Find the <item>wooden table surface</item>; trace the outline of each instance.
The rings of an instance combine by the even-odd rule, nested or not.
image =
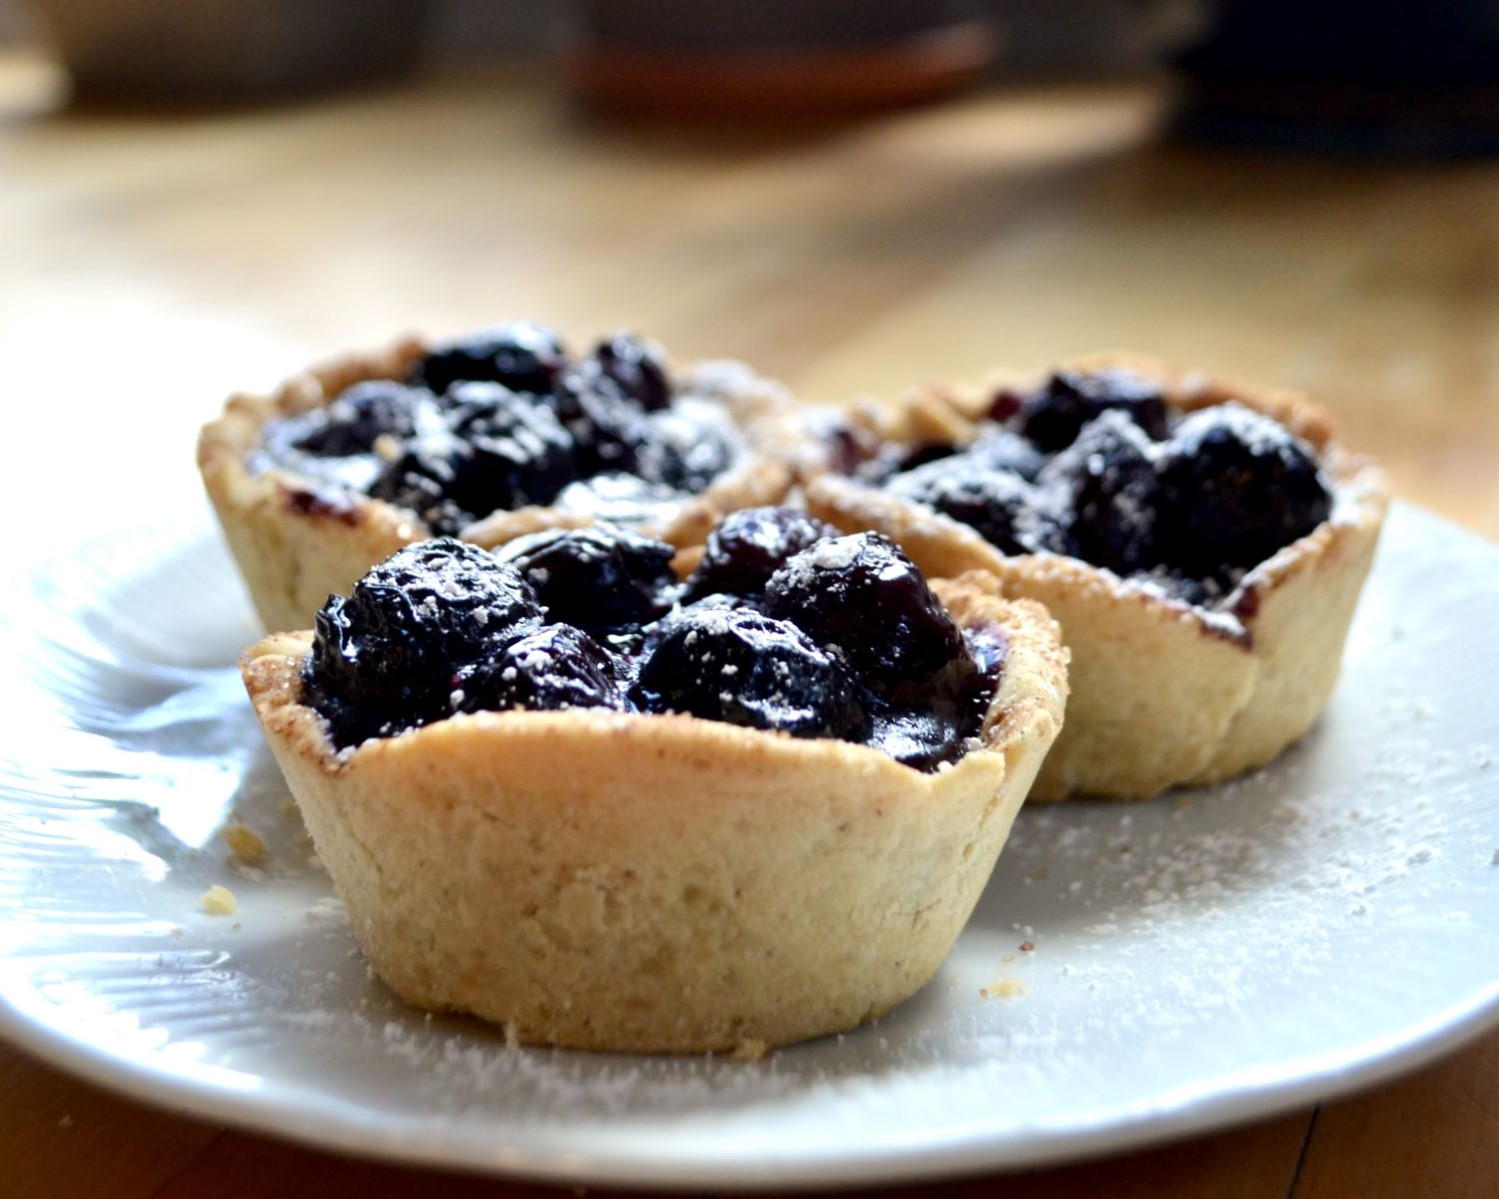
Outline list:
[[[818,401],[896,392],[912,382],[1120,346],[1309,391],[1339,417],[1348,441],[1383,457],[1402,495],[1492,538],[1499,526],[1499,164],[1375,165],[1186,149],[1158,136],[1165,96],[1152,84],[990,90],[946,106],[844,125],[666,129],[598,120],[575,111],[545,73],[500,71],[435,77],[376,94],[228,116],[69,113],[56,76],[35,59],[0,59],[0,349],[9,433],[8,510],[38,516],[35,459],[96,450],[88,485],[111,486],[147,411],[151,434],[187,461],[196,426],[231,388],[262,388],[306,360],[412,328],[450,334],[516,314],[551,321],[581,339],[624,325],[650,333],[683,357],[739,355]],[[1253,1126],[1094,1163],[917,1188],[928,1194],[1358,1197],[1499,1194],[1499,1032],[1402,1081]],[[453,1195],[553,1194],[546,1188],[355,1162],[203,1123],[115,1097],[0,1045],[0,1195],[21,1196],[400,1195],[432,1183]],[[47,520],[25,519],[17,536],[50,537]]]

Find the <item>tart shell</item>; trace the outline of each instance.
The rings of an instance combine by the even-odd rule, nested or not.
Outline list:
[[[227,542],[267,630],[304,628],[330,594],[346,593],[367,570],[402,547],[433,535],[415,514],[386,502],[277,469],[252,472],[247,463],[268,422],[324,405],[353,384],[376,379],[404,379],[430,346],[409,338],[379,353],[349,356],[297,375],[269,396],[242,394],[231,397],[220,417],[202,428],[196,453],[200,472]],[[778,503],[788,494],[807,444],[790,397],[780,386],[733,362],[706,362],[680,371],[678,389],[719,400],[744,437],[747,452],[704,491],[674,505],[661,519],[636,526],[641,532],[683,547],[700,543],[724,515],[739,508]],[[462,538],[490,549],[524,534],[552,528],[583,527],[596,522],[596,515],[554,507],[533,506],[492,514],[461,531]]]
[[[1156,361],[1110,354],[1074,364],[1086,370],[1120,366],[1159,381],[1171,406],[1185,412],[1234,399],[1272,417],[1312,444],[1333,483],[1334,507],[1330,519],[1252,570],[1221,610],[1205,611],[1076,559],[1048,553],[1007,556],[969,527],[927,507],[823,469],[804,482],[809,510],[845,531],[880,530],[897,542],[925,573],[941,576],[972,570],[990,571],[1006,596],[1036,599],[1059,621],[1072,654],[1067,725],[1038,777],[1033,799],[1059,799],[1074,794],[1144,799],[1176,785],[1217,782],[1268,762],[1307,732],[1327,703],[1338,676],[1344,642],[1375,551],[1388,502],[1388,483],[1374,463],[1341,447],[1329,416],[1297,394],[1172,370]],[[1034,377],[1003,375],[975,388],[935,388],[907,397],[895,411],[855,410],[854,422],[882,440],[965,439],[1000,388],[1031,386]]]
[[[464,715],[339,753],[329,742],[321,717],[298,701],[311,633],[274,634],[247,650],[241,664],[251,701],[376,974],[405,999],[425,1009],[466,1011],[503,1024],[520,1042],[596,1050],[679,1052],[761,1049],[847,1029],[881,1015],[924,985],[945,958],[983,889],[1018,810],[1059,728],[1066,698],[1066,658],[1055,623],[1035,604],[1002,600],[986,575],[933,584],[961,624],[999,623],[1009,642],[1005,669],[977,745],[952,767],[928,775],[901,765],[875,749],[829,740],[804,740],[677,715],[521,711]]]

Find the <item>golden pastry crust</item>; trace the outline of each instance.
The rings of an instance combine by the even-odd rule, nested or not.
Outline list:
[[[324,405],[354,383],[378,379],[403,379],[430,346],[411,337],[379,353],[349,356],[296,375],[270,396],[242,394],[231,397],[221,416],[201,429],[197,451],[198,466],[227,542],[267,630],[305,627],[330,594],[345,593],[368,569],[402,547],[432,535],[415,514],[381,500],[317,484],[280,468],[252,473],[247,463],[269,421]],[[785,497],[809,445],[789,396],[780,386],[733,362],[704,362],[677,372],[678,390],[720,402],[745,439],[747,452],[705,491],[673,505],[639,531],[680,546],[698,545],[725,514],[740,508],[777,503]],[[491,515],[462,530],[462,538],[488,548],[541,529],[587,526],[598,516],[557,507],[532,506]]]
[[[1251,571],[1223,611],[1205,612],[1079,560],[1047,553],[1008,557],[963,523],[827,470],[813,470],[804,483],[810,511],[846,531],[877,529],[892,537],[931,576],[983,569],[996,576],[1005,595],[1037,599],[1059,620],[1072,655],[1068,724],[1039,775],[1032,798],[1059,799],[1074,794],[1144,799],[1175,785],[1217,782],[1264,764],[1306,733],[1325,706],[1338,676],[1344,641],[1375,550],[1389,498],[1386,480],[1374,463],[1341,447],[1328,414],[1295,393],[1174,370],[1152,359],[1116,354],[1082,360],[1078,368],[1124,367],[1159,381],[1171,406],[1186,412],[1233,399],[1275,418],[1314,446],[1335,486],[1332,518]],[[933,388],[908,397],[892,412],[858,408],[853,418],[881,439],[913,442],[940,436],[966,440],[999,387],[1034,385],[1036,376],[998,374],[979,386]]]
[[[1010,641],[1005,669],[977,746],[951,767],[928,775],[901,765],[877,750],[833,740],[805,740],[677,715],[518,711],[464,715],[339,753],[329,742],[321,717],[297,701],[311,633],[274,634],[247,650],[241,665],[252,702],[376,974],[407,1000],[426,1009],[467,1011],[506,1025],[523,1042],[596,1050],[694,1052],[784,1044],[853,1027],[890,1009],[924,984],[939,967],[975,905],[1040,763],[1061,725],[1066,696],[1066,658],[1055,623],[1035,604],[1002,600],[988,575],[932,584],[961,624],[998,623]]]

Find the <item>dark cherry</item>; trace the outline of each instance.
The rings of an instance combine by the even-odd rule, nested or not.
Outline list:
[[[576,475],[575,444],[549,407],[524,394],[512,392],[498,384],[463,384],[448,392],[450,426],[454,434],[473,447],[476,475],[465,483],[479,502],[473,510],[485,513],[498,509],[549,503]],[[489,503],[489,493],[497,496],[501,502]]]
[[[720,431],[679,413],[667,411],[655,414],[647,419],[642,440],[636,450],[634,472],[647,481],[679,491],[701,492],[732,463],[733,449]]]
[[[450,390],[445,428],[409,442],[402,454],[387,465],[370,489],[372,495],[415,511],[434,532],[451,533],[494,511],[548,503],[576,476],[573,440],[550,409],[533,398],[492,383],[463,383]]]
[[[916,567],[904,553],[880,533],[863,533],[821,542],[795,556],[773,574],[765,586],[763,606],[767,615],[794,623],[820,645],[836,647],[875,690],[889,693],[908,685],[924,683],[965,653],[962,636]]]
[[[646,710],[678,712],[755,728],[781,731],[800,737],[859,737],[865,730],[867,719],[856,682],[840,658],[817,645],[796,625],[749,611],[705,606],[681,613],[642,665],[634,695]]]
[[[477,514],[457,503],[449,494],[454,487],[460,465],[472,457],[472,450],[450,434],[443,433],[424,437],[419,444],[407,445],[398,456],[385,465],[369,488],[370,495],[414,512],[430,531],[438,535],[453,536],[477,518]]]
[[[582,478],[602,473],[635,472],[637,451],[647,436],[646,421],[640,406],[626,396],[618,383],[595,370],[569,370],[559,379],[554,395],[556,411],[576,443],[578,473]]]
[[[970,738],[978,736],[997,689],[1008,653],[1008,640],[1000,627],[989,625],[963,631],[967,652],[938,676],[928,693],[903,706],[887,706],[875,714],[869,742],[904,764],[927,772],[961,757]]]
[[[540,395],[548,393],[567,362],[566,353],[556,333],[547,327],[530,322],[516,321],[442,345],[417,362],[412,371],[412,380],[440,395],[457,383],[471,381],[499,383],[515,391]]]
[[[499,552],[502,560],[514,566],[532,584],[551,621],[572,624],[597,636],[636,629],[660,618],[670,608],[679,587],[670,565],[675,553],[673,546],[603,523],[582,529],[546,531],[513,541]]]
[[[1043,494],[1017,474],[1009,471],[986,469],[967,458],[936,464],[897,477],[888,487],[892,493],[925,505],[971,527],[1003,553],[1014,555],[1062,548],[1062,533],[1052,509]]]
[[[1045,462],[1045,457],[1031,442],[1009,430],[995,429],[984,433],[965,452],[964,457],[988,470],[1009,471],[1028,481],[1035,481]]]
[[[628,691],[638,679],[641,666],[681,620],[697,620],[702,613],[712,611],[730,611],[759,612],[754,603],[741,597],[723,594],[712,594],[674,607],[658,620],[642,627],[608,635],[605,640],[618,655],[616,668]]]
[[[453,698],[456,711],[467,712],[521,708],[529,710],[559,710],[589,708],[621,710],[628,706],[615,671],[613,655],[583,630],[564,624],[552,624],[508,643],[460,672]]]
[[[1059,452],[1074,441],[1084,425],[1105,411],[1119,409],[1154,439],[1163,439],[1168,433],[1167,408],[1158,385],[1126,370],[1109,369],[1091,372],[1059,371],[1023,400],[1015,420],[1017,431],[1045,453]]]
[[[1165,448],[1160,468],[1161,487],[1159,533],[1161,557],[1167,565],[1200,578],[1219,578],[1256,565],[1327,520],[1331,507],[1331,494],[1311,448],[1274,420],[1231,401],[1201,410],[1183,419]]]
[[[663,358],[656,347],[628,333],[620,333],[597,344],[586,367],[592,365],[598,372],[618,385],[623,394],[646,412],[664,410],[671,403],[673,391]]]
[[[1068,528],[1076,557],[1125,575],[1150,567],[1156,560],[1155,539],[1158,485],[1154,446],[1145,433],[1122,412],[1109,410],[1085,425],[1075,442],[1049,462],[1041,476],[1041,487],[1057,489],[1068,514]]]
[[[317,615],[307,688],[330,721],[338,744],[352,744],[383,729],[395,731],[431,720],[445,711],[457,672],[490,649],[540,626],[542,615],[534,592],[518,572],[477,547],[450,539],[437,539],[406,547],[364,575],[347,598],[332,596]]]
[[[697,583],[706,588],[719,571],[724,584],[764,590],[761,597],[712,592],[684,604],[671,567],[674,548],[608,525],[543,533],[511,543],[497,556],[455,539],[436,539],[401,550],[357,582],[348,598],[332,597],[317,615],[313,652],[304,675],[304,698],[325,716],[333,743],[344,748],[464,712],[590,709],[676,712],[804,737],[835,737],[877,746],[909,766],[928,771],[957,758],[980,726],[1003,660],[1003,636],[957,631],[909,560],[878,534],[844,537],[802,513],[763,508],[737,514],[716,531]]]
[[[702,557],[687,583],[687,596],[697,598],[719,593],[743,596],[759,595],[772,574],[798,553],[821,541],[839,536],[837,529],[799,510],[763,506],[728,514],[707,539]]]
[[[962,741],[978,729],[977,722],[966,723],[961,720],[957,706],[950,703],[936,707],[903,707],[877,713],[872,721],[870,743],[902,764],[930,772],[943,762],[955,760],[959,756]]]
[[[429,392],[386,379],[357,383],[341,393],[325,407],[308,412],[306,429],[290,443],[293,449],[321,457],[345,457],[372,452],[378,439],[383,435],[405,440],[416,432],[419,408],[431,405],[433,398]]]

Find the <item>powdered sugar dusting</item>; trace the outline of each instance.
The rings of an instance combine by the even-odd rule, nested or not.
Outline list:
[[[422,1105],[456,1120],[480,1119],[497,1102],[529,1126],[555,1120],[672,1120],[684,1128],[750,1111],[814,1112],[827,1135],[867,1136],[868,1122],[931,1102],[936,1089],[955,1110],[993,1103],[1018,1087],[1043,1110],[1058,1110],[1072,1093],[1123,1103],[1151,1079],[1208,1076],[1269,1052],[1320,1052],[1374,996],[1420,989],[1430,970],[1425,956],[1445,938],[1496,937],[1496,920],[1459,895],[1452,870],[1495,872],[1494,825],[1481,804],[1452,802],[1475,787],[1471,755],[1453,751],[1440,739],[1451,697],[1425,689],[1388,697],[1360,683],[1357,668],[1323,725],[1281,761],[1240,781],[1139,804],[1032,805],[1023,811],[996,877],[948,964],[923,994],[869,1030],[777,1053],[754,1065],[722,1058],[602,1058],[509,1044],[504,1031],[453,1017],[423,1020],[394,1002],[337,1013],[341,1036],[398,1069]],[[1374,658],[1404,643],[1386,638]]]
[[[518,1046],[504,1027],[412,1009],[373,979],[328,878],[312,867],[309,845],[228,663],[243,639],[243,612],[201,646],[176,620],[151,644],[162,594],[183,594],[186,555],[112,546],[143,599],[109,584],[46,592],[51,612],[86,603],[89,615],[36,661],[71,667],[122,618],[109,671],[19,671],[12,686],[47,687],[45,702],[15,704],[19,745],[45,741],[72,773],[6,777],[13,801],[0,808],[0,898],[23,896],[26,918],[8,926],[20,945],[0,986],[90,1057],[127,1055],[169,1098],[226,1096],[269,1129],[450,1165],[544,1174],[561,1181],[691,1185],[849,1181],[978,1165],[1023,1166],[1046,1154],[1099,1150],[1143,1130],[1154,1136],[1267,1113],[1319,1091],[1359,1083],[1483,1025],[1499,1003],[1499,731],[1487,700],[1499,662],[1490,627],[1499,603],[1499,552],[1427,517],[1399,512],[1349,644],[1345,674],[1326,716],[1303,744],[1265,770],[1228,785],[1128,805],[1085,802],[1027,807],[970,924],[932,983],[875,1025],[750,1061],[583,1054]],[[234,820],[254,828],[268,846],[265,878],[233,880],[241,916],[216,920],[197,912],[197,896],[223,872],[219,830]],[[78,735],[52,720],[57,709],[72,713]]]

